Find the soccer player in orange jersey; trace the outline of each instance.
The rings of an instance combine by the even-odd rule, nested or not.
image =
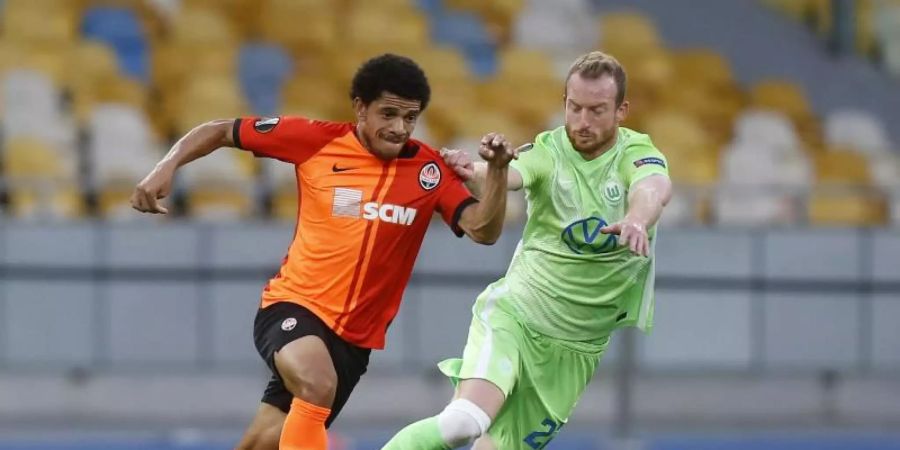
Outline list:
[[[326,450],[326,428],[331,424],[367,367],[370,351],[384,347],[386,329],[395,316],[432,214],[438,212],[457,236],[466,235],[479,244],[493,244],[501,232],[505,210],[508,163],[517,155],[502,135],[487,134],[478,152],[490,167],[480,202],[476,200],[433,148],[410,138],[420,114],[427,106],[431,91],[423,71],[409,58],[388,54],[369,60],[360,67],[352,81],[351,97],[357,123],[334,123],[298,117],[252,118],[213,121],[200,125],[184,136],[137,186],[130,201],[141,212],[165,214],[168,210],[157,202],[169,194],[176,168],[228,145],[251,151],[257,156],[275,158],[295,165],[300,201],[295,235],[279,272],[264,289],[254,328],[255,345],[273,374],[255,418],[239,445],[239,449],[267,449]]]

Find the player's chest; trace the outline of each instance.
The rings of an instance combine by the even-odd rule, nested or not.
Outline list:
[[[443,175],[435,162],[418,160],[397,160],[386,162],[369,158],[342,158],[329,161],[323,158],[313,166],[300,168],[300,185],[302,202],[311,202],[310,208],[337,221],[374,221],[402,226],[412,226],[428,222],[435,208],[438,188],[443,180]]]

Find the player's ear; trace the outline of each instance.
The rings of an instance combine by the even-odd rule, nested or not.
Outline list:
[[[622,102],[622,104],[617,107],[616,112],[616,120],[618,124],[624,122],[627,117],[629,110],[629,103],[627,100]]]
[[[357,121],[362,121],[365,116],[367,105],[363,102],[361,98],[355,97],[352,101],[354,111]]]

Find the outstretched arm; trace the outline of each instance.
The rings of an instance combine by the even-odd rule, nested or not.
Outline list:
[[[175,143],[166,155],[136,187],[130,199],[132,207],[141,212],[156,214],[165,214],[169,211],[157,201],[164,198],[171,192],[171,185],[176,170],[183,165],[209,154],[220,147],[234,146],[233,128],[234,119],[211,121],[200,125],[189,132]]]
[[[635,183],[631,188],[628,198],[629,207],[625,217],[620,221],[601,229],[602,233],[620,235],[620,244],[629,246],[632,252],[638,255],[649,256],[649,239],[648,230],[656,224],[664,207],[671,200],[672,190],[672,184],[667,176],[656,174],[647,177]]]
[[[456,149],[445,149],[440,152],[448,166],[465,181],[467,187],[475,197],[481,198],[483,188],[488,172],[488,163],[482,161],[474,162],[471,159],[464,151]],[[507,173],[507,190],[514,191],[520,190],[523,186],[523,179],[519,171],[514,168],[510,167]],[[522,151],[526,151],[529,146],[525,145],[513,150],[516,155]]]
[[[459,223],[460,228],[475,242],[489,245],[495,243],[501,233],[506,211],[507,187],[509,170],[508,165],[511,160],[516,157],[516,149],[511,149],[509,143],[502,135],[491,133],[482,138],[479,154],[486,161],[485,165],[483,182],[480,186],[481,190],[478,203],[463,210]]]

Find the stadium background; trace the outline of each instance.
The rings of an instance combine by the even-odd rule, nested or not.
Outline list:
[[[658,248],[657,328],[651,337],[620,333],[566,432],[547,448],[746,449],[900,449],[900,232],[900,2],[884,0],[496,0],[1,0],[0,5],[0,340],[0,449],[229,449],[254,411],[267,375],[252,347],[250,327],[260,288],[276,268],[290,238],[296,202],[291,167],[223,150],[182,170],[167,218],[139,216],[126,202],[132,188],[176,138],[203,120],[244,115],[301,114],[324,119],[351,119],[347,83],[362,59],[386,51],[408,54],[425,68],[433,87],[433,102],[419,124],[416,136],[436,145],[468,148],[486,131],[502,131],[518,144],[545,127],[560,125],[562,78],[574,55],[601,48],[625,63],[633,111],[627,125],[648,133],[667,155],[678,194],[665,213]],[[440,223],[429,233],[399,317],[335,429],[335,449],[371,449],[409,420],[433,414],[451,393],[433,368],[436,360],[461,353],[474,295],[504,271],[522,227],[524,211],[521,195],[511,195],[508,226],[500,243],[488,249],[454,239]]]

